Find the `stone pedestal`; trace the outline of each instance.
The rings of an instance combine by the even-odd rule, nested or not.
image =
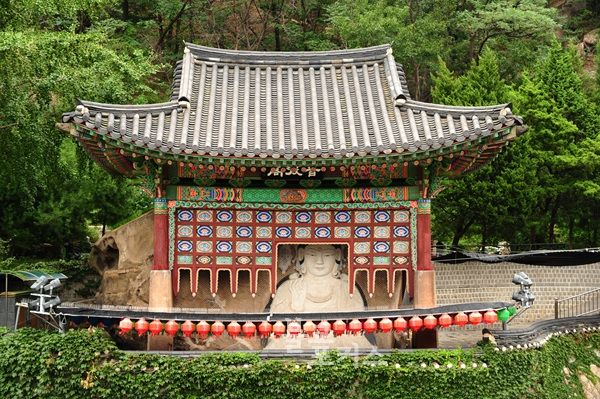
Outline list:
[[[149,287],[149,310],[154,311],[170,311],[173,306],[173,302],[171,278],[171,270],[150,270]]]
[[[436,295],[435,270],[417,270],[415,274],[415,290],[414,305],[415,309],[431,308],[436,306]],[[437,330],[433,330],[421,330],[413,335],[413,348],[437,348]]]
[[[417,270],[415,273],[415,286],[414,307],[418,309],[421,308],[430,308],[436,306],[436,297],[435,274],[435,270]]]
[[[149,311],[168,311],[172,309],[173,301],[171,279],[171,272],[168,270],[150,270],[149,289]],[[165,335],[158,336],[148,336],[148,350],[171,350],[173,345],[173,338]]]

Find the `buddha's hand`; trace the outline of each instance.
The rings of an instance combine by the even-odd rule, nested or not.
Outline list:
[[[306,288],[303,279],[298,279],[290,281],[291,309],[294,311],[304,311],[304,306],[306,299]]]

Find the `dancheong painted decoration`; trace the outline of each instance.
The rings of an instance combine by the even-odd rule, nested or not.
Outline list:
[[[171,100],[160,104],[118,105],[81,101],[74,111],[63,115],[63,126],[99,164],[112,173],[139,178],[155,200],[154,223],[154,263],[150,278],[150,306],[169,308],[181,293],[239,296],[241,272],[250,276],[243,283],[254,297],[268,289],[268,302],[260,306],[289,311],[326,310],[322,303],[335,303],[335,310],[368,309],[379,295],[396,300],[387,308],[398,308],[403,299],[418,308],[435,307],[434,272],[431,260],[430,202],[441,189],[440,179],[476,169],[493,158],[507,143],[526,130],[520,118],[511,113],[510,104],[476,107],[459,107],[425,103],[411,99],[402,67],[394,59],[389,45],[322,52],[256,52],[225,50],[186,44],[183,58],[176,66]],[[322,290],[309,282],[330,273],[333,282]],[[218,286],[224,276],[228,278],[230,294]],[[334,298],[339,288],[345,298]],[[210,282],[200,284],[201,275]]]

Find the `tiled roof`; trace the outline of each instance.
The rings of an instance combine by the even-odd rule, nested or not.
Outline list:
[[[358,49],[317,52],[254,52],[217,49],[187,44],[183,59],[176,67],[171,102],[147,105],[115,105],[81,101],[75,112],[65,114],[62,120],[84,126],[112,139],[173,155],[209,155],[215,157],[316,158],[422,152],[481,138],[522,123],[518,117],[512,115],[508,104],[480,107],[455,107],[418,102],[410,98],[402,68],[395,62],[389,45]]]

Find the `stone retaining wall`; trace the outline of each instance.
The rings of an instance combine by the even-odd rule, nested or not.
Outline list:
[[[544,266],[524,265],[513,263],[504,263],[488,264],[474,261],[460,264],[436,264],[437,305],[466,302],[493,301],[511,301],[512,294],[518,287],[511,282],[514,273],[523,271],[531,278],[534,284],[531,289],[537,297],[533,306],[513,323],[530,323],[536,320],[554,318],[554,299],[569,297],[600,286],[600,263],[576,266]]]

